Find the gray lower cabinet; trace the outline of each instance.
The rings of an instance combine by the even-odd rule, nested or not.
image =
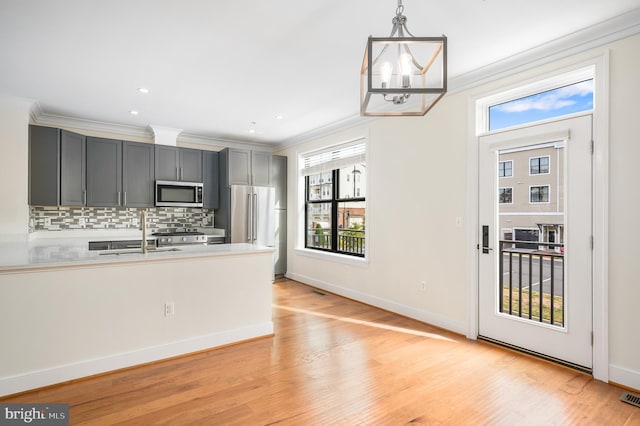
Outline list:
[[[157,180],[187,181],[192,182],[202,182],[202,154],[201,150],[155,145],[155,175]]]
[[[154,207],[154,187],[155,173],[154,169],[155,165],[154,159],[155,155],[154,145],[152,144],[122,141],[122,189],[123,195],[122,204],[126,207]]]
[[[78,134],[63,130],[60,131],[60,205],[65,206],[82,206],[86,205],[87,198],[86,187],[86,137]]]
[[[202,151],[202,163],[204,191],[203,206],[204,208],[213,209],[217,209],[219,206],[219,156],[218,152],[212,151]]]
[[[44,206],[55,206],[60,205],[60,129],[29,125],[29,179],[28,183],[29,187],[29,205]]]
[[[229,185],[245,185],[268,186],[272,185],[271,178],[272,156],[271,152],[254,151],[235,148],[228,148],[221,151],[220,161],[226,163],[221,166],[221,170],[225,170],[226,175],[223,180]]]

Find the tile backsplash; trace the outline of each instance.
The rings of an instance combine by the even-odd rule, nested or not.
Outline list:
[[[210,209],[188,208],[122,208],[95,207],[30,207],[29,232],[48,230],[52,231],[82,229],[139,229],[140,212],[144,209],[147,213],[147,221],[148,229],[155,230],[166,228],[190,228],[206,226],[213,226],[214,218],[214,210]]]

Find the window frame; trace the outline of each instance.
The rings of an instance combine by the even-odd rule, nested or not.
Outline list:
[[[351,202],[365,202],[365,224],[366,222],[366,197],[362,197],[340,198],[340,169],[333,169],[331,172],[332,195],[330,199],[313,200],[309,199],[309,184],[311,176],[304,176],[304,241],[303,245],[304,249],[347,256],[359,258],[366,258],[367,236],[366,227],[364,234],[365,239],[364,244],[365,250],[361,253],[357,253],[341,250],[339,250],[338,237],[339,239],[338,216],[339,204]],[[308,239],[309,225],[308,220],[309,206],[315,204],[331,204],[331,229],[330,248],[316,247],[308,245]]]
[[[550,204],[551,200],[551,189],[549,184],[542,184],[538,185],[530,185],[529,188],[529,204]],[[540,187],[544,187],[548,188],[547,190],[547,194],[548,200],[546,201],[532,201],[532,188],[542,188]]]
[[[498,177],[501,178],[510,178],[514,176],[514,161],[512,160],[505,160],[503,161],[499,161],[498,168]],[[502,171],[500,165],[508,162],[511,163],[511,173],[512,174],[508,175],[501,176],[500,173]]]
[[[499,187],[498,198],[498,204],[513,204],[513,187]],[[500,191],[503,190],[507,190],[505,189],[510,189],[511,191],[511,201],[509,202],[501,202],[500,199]]]
[[[542,155],[534,157],[529,157],[529,176],[548,175],[551,173],[551,164],[550,155]],[[547,172],[542,173],[544,172],[532,173],[531,170],[531,161],[534,160],[538,160],[538,170],[540,170],[540,162],[539,160],[543,158],[547,158],[548,159],[547,164]]]

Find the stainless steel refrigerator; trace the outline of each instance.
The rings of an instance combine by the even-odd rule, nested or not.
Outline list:
[[[274,188],[270,187],[237,185],[230,185],[230,205],[228,230],[229,234],[227,241],[234,243],[250,243],[258,245],[275,247],[275,195]]]

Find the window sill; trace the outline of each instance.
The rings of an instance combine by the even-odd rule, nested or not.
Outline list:
[[[363,258],[335,253],[325,252],[317,250],[302,248],[294,248],[294,253],[302,256],[309,257],[321,260],[340,263],[358,267],[367,268],[369,264],[367,257]]]

